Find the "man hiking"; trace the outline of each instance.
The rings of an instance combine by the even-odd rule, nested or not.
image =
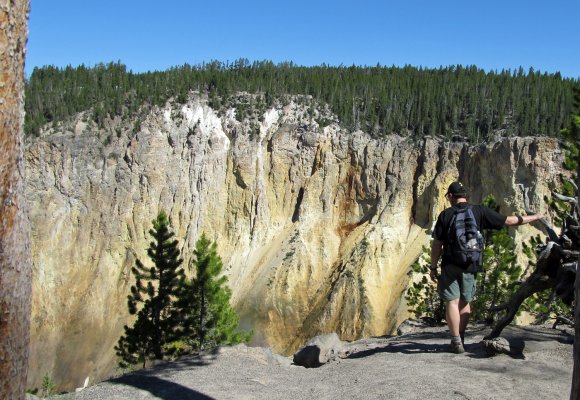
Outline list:
[[[445,195],[452,205],[440,213],[435,226],[431,248],[431,255],[430,278],[438,284],[439,295],[446,304],[446,318],[451,337],[450,351],[454,353],[464,353],[464,336],[471,310],[470,305],[475,293],[476,275],[482,268],[483,239],[480,232],[485,229],[501,229],[504,225],[513,226],[525,224],[542,219],[543,215],[539,214],[523,216],[515,215],[507,217],[485,206],[469,204],[467,191],[460,182],[453,182]],[[442,255],[441,275],[437,275],[438,263]]]

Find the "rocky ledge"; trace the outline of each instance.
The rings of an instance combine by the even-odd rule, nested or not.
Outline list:
[[[329,337],[319,342],[340,349],[335,357],[328,357],[325,363],[318,368],[305,368],[294,364],[291,359],[277,355],[265,348],[240,346],[221,348],[216,353],[195,357],[187,357],[175,362],[159,364],[150,369],[123,375],[77,392],[53,397],[60,400],[131,399],[289,399],[294,400],[319,398],[380,399],[488,399],[492,398],[517,399],[541,399],[568,398],[570,389],[573,363],[572,352],[574,338],[572,329],[550,329],[546,327],[527,327],[511,326],[505,329],[503,337],[510,346],[510,353],[489,357],[481,340],[490,329],[480,325],[468,330],[466,337],[466,353],[457,355],[446,351],[448,340],[445,327],[408,326],[402,335],[391,337],[376,337],[338,344]]]

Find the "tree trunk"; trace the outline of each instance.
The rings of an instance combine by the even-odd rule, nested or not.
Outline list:
[[[580,259],[579,259],[576,266],[575,289],[575,311],[574,315],[575,329],[575,337],[573,355],[574,363],[570,399],[573,400],[580,400],[580,327],[580,274],[578,270],[578,265],[580,265]],[[577,178],[579,184],[580,182],[580,162],[578,165]],[[575,207],[580,207],[577,203]]]
[[[547,276],[543,276],[540,272],[536,271],[529,277],[528,277],[506,303],[489,310],[497,312],[497,311],[506,310],[505,315],[497,321],[489,334],[483,338],[487,340],[499,337],[504,328],[512,322],[521,304],[529,297],[536,293],[552,287]]]
[[[198,335],[200,343],[200,350],[204,350],[205,330],[205,325],[204,327],[205,321],[206,306],[205,297],[205,290],[202,286],[201,294],[200,311],[199,331]]]
[[[574,318],[575,332],[575,338],[573,355],[574,361],[574,367],[573,371],[571,392],[570,399],[573,400],[580,400],[580,326],[580,274],[577,269],[575,284],[575,314]],[[580,260],[578,262],[580,265]]]
[[[31,295],[31,273],[30,232],[24,193],[24,175],[22,134],[24,97],[24,59],[28,28],[27,23],[29,8],[29,0],[0,0],[0,70],[0,263],[0,399],[24,399],[27,376]]]

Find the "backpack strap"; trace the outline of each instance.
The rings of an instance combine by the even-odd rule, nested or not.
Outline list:
[[[465,213],[471,211],[471,206],[469,205],[465,208],[453,207],[454,214],[453,215],[447,228],[447,240],[451,242],[454,238],[455,240],[453,229],[455,225],[456,220],[459,214]],[[473,216],[473,213],[470,214]]]
[[[480,231],[480,228],[470,205],[468,205],[467,210],[466,210],[468,215],[473,221],[475,225],[477,233],[477,234],[482,241],[481,243],[483,247],[483,239],[483,238]],[[473,260],[471,265],[473,266],[474,272],[480,272],[485,270],[482,267],[482,253],[479,260]]]
[[[451,255],[452,251],[453,243],[457,240],[456,235],[455,229],[454,229],[456,221],[458,214],[462,213],[466,211],[458,207],[453,207],[454,214],[453,215],[447,228],[447,242],[444,246],[444,254]]]

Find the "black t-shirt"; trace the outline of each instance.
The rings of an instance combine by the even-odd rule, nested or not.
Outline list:
[[[432,236],[434,239],[442,241],[445,248],[447,240],[447,235],[451,221],[456,209],[462,209],[470,206],[474,215],[478,228],[481,231],[487,229],[500,229],[504,226],[507,217],[489,208],[482,205],[471,205],[466,202],[462,202],[448,208],[441,212],[437,220]],[[442,264],[445,265],[446,263],[445,251],[443,251],[443,257]]]

